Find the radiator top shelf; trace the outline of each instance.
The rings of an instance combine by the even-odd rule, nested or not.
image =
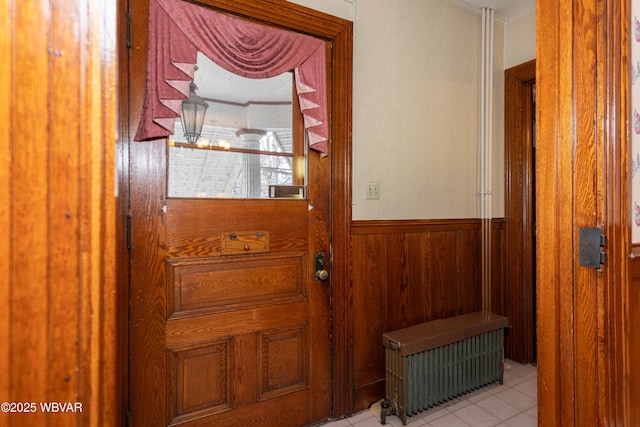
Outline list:
[[[473,336],[504,328],[508,325],[507,318],[490,312],[479,311],[444,319],[439,319],[397,330],[383,334],[383,346],[400,351],[402,356],[406,356],[456,342]]]

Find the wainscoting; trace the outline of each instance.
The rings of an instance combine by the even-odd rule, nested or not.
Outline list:
[[[381,341],[382,333],[439,318],[445,318],[482,309],[481,262],[481,221],[477,219],[433,220],[354,221],[351,228],[352,242],[352,277],[354,396],[355,411],[364,409],[384,396],[384,353]],[[505,315],[504,219],[494,219],[492,223],[492,312]]]

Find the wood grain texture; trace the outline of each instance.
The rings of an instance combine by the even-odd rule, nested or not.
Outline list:
[[[122,203],[131,217],[131,228],[130,239],[132,250],[127,255],[130,272],[128,280],[130,313],[128,333],[129,343],[129,375],[127,392],[131,425],[166,425],[167,392],[157,392],[156,387],[143,380],[149,378],[165,379],[167,374],[166,351],[164,344],[166,275],[164,261],[166,246],[163,228],[162,204],[166,197],[164,184],[165,169],[158,164],[166,165],[166,152],[164,139],[142,143],[129,143],[125,150],[132,162],[123,166],[127,169],[126,185],[129,189],[129,199]],[[120,80],[125,82],[129,91],[122,99],[128,114],[125,123],[129,126],[120,137],[125,141],[132,141],[136,131],[145,91],[145,76],[146,62],[148,15],[148,1],[133,1],[123,5],[121,13],[130,13],[131,50],[123,56],[127,61],[128,69],[121,68]]]
[[[626,389],[628,378],[625,330],[626,312],[628,237],[628,154],[621,136],[626,134],[620,112],[627,108],[624,103],[627,82],[622,83],[624,57],[628,49],[622,41],[627,37],[620,24],[630,17],[621,16],[621,1],[538,2],[537,15],[538,42],[537,53],[538,124],[537,135],[537,220],[538,227],[537,268],[539,424],[547,425],[629,425],[629,402]],[[602,226],[609,239],[606,248],[610,260],[597,271],[579,265],[577,252],[579,227]]]
[[[631,25],[630,2],[614,0],[608,0],[603,3],[603,11],[608,17],[598,29],[598,50],[602,59],[598,60],[598,74],[603,76],[598,85],[598,97],[604,101],[598,108],[598,126],[603,138],[603,149],[599,151],[598,160],[603,162],[605,172],[603,190],[606,202],[603,207],[603,216],[605,220],[605,233],[609,236],[608,255],[608,267],[604,272],[604,286],[598,288],[598,300],[603,302],[598,308],[598,331],[599,353],[605,356],[598,359],[598,374],[600,378],[610,378],[607,382],[599,381],[598,388],[600,423],[615,426],[635,425],[640,423],[640,408],[637,404],[640,400],[640,371],[635,361],[640,360],[640,348],[637,331],[640,326],[640,302],[637,281],[634,271],[634,256],[640,255],[631,244],[631,219],[629,213],[631,206],[630,169],[630,85],[630,61]]]
[[[145,188],[144,192],[140,190],[131,193],[131,227],[130,314],[130,378],[129,387],[131,422],[133,426],[148,424],[157,425],[166,425],[166,393],[158,393],[155,386],[144,378],[166,378],[166,351],[164,343],[166,309],[165,305],[166,289],[166,270],[164,260],[166,256],[166,247],[162,209],[162,201],[165,196],[164,190],[165,168],[157,166],[166,164],[164,139],[149,142],[132,144],[130,150],[132,158],[146,159],[130,170],[130,184],[132,189]]]
[[[52,9],[51,50],[55,51],[51,57],[50,68],[53,75],[52,84],[69,90],[52,92],[50,97],[54,105],[65,105],[66,108],[51,109],[50,141],[67,141],[63,144],[51,143],[48,151],[51,174],[48,190],[52,196],[49,202],[49,222],[51,227],[59,231],[61,236],[82,236],[79,241],[58,238],[51,239],[49,246],[50,274],[65,283],[73,283],[75,277],[80,277],[80,271],[91,274],[80,255],[91,243],[90,223],[80,223],[81,218],[91,218],[91,198],[81,199],[82,176],[91,181],[91,164],[81,163],[81,136],[91,131],[79,128],[70,135],[66,115],[78,117],[83,124],[85,115],[91,112],[90,100],[77,102],[83,82],[67,71],[80,63],[81,47],[68,38],[69,27],[79,24],[79,11],[69,5],[55,4]],[[89,296],[88,281],[81,280],[76,287],[61,287],[50,293],[49,310],[49,347],[52,351],[49,356],[49,372],[53,380],[48,383],[53,395],[59,395],[62,401],[75,401],[78,394],[86,394],[90,389],[81,390],[80,378],[69,368],[80,363],[79,357],[82,353],[90,355],[90,329],[80,322],[87,314],[80,303],[83,294]],[[69,330],[78,330],[78,341],[69,341],[67,335]],[[54,419],[51,425],[64,425],[64,420]],[[69,175],[67,170],[78,171]],[[81,191],[68,191],[74,187]],[[69,310],[69,306],[79,308],[75,310]],[[68,356],[60,359],[60,353]],[[58,196],[65,194],[64,198]]]
[[[177,402],[168,413],[168,419],[170,423],[186,422],[195,418],[227,411],[233,410],[233,369],[234,341],[228,338],[211,342],[201,343],[197,345],[171,349],[168,353],[169,382],[173,382],[168,389],[170,394],[169,400]]]
[[[266,305],[276,302],[284,303],[306,299],[308,294],[306,278],[308,274],[306,253],[294,252],[275,255],[266,254],[248,259],[238,256],[188,260],[180,259],[167,261],[167,317],[171,318],[225,311],[258,305]]]
[[[0,354],[0,402],[80,402],[83,412],[56,414],[40,410],[32,414],[0,414],[1,425],[99,426],[112,423],[117,419],[115,363],[115,228],[111,220],[115,211],[113,148],[115,120],[115,2],[109,1],[97,5],[87,1],[60,2],[2,2],[0,44],[5,65],[0,73],[2,105],[0,185],[0,226],[3,230],[0,250],[4,271],[0,300],[6,308],[0,318],[0,337],[6,344]]]
[[[352,45],[351,23],[283,1],[203,1],[198,3],[215,9],[279,27],[300,31],[328,41],[329,92],[331,111],[331,156],[323,158],[312,151],[309,172],[310,179],[317,186],[309,188],[309,210],[306,203],[262,201],[251,205],[219,200],[215,211],[221,213],[216,218],[196,201],[184,202],[167,200],[167,216],[158,213],[166,198],[158,183],[163,181],[156,162],[164,164],[160,147],[141,149],[138,143],[131,142],[121,150],[123,166],[132,168],[123,176],[129,183],[134,246],[129,264],[131,271],[131,326],[131,354],[141,355],[143,360],[133,362],[130,369],[130,386],[132,425],[163,424],[161,411],[152,408],[172,406],[172,397],[146,390],[137,384],[146,378],[163,377],[166,373],[161,366],[160,347],[153,344],[165,332],[167,345],[187,345],[190,339],[203,340],[220,331],[228,331],[238,346],[233,358],[244,363],[235,370],[234,400],[237,404],[231,413],[216,414],[216,422],[226,425],[233,419],[244,419],[247,424],[266,425],[270,423],[293,425],[327,418],[332,410],[348,411],[352,406],[349,394],[345,392],[332,393],[331,382],[344,381],[347,364],[336,363],[337,369],[331,370],[330,315],[330,293],[335,292],[334,312],[347,313],[348,264],[350,207],[350,177]],[[347,278],[334,288],[328,283],[313,283],[305,294],[313,304],[291,303],[285,308],[254,307],[243,311],[232,311],[225,316],[209,314],[200,317],[206,327],[190,318],[161,320],[160,313],[164,297],[157,289],[166,290],[166,273],[158,271],[159,264],[148,260],[192,256],[202,258],[220,256],[221,234],[244,228],[256,223],[269,230],[269,253],[300,251],[303,247],[311,253],[323,252],[334,259],[331,281],[335,276]],[[260,367],[248,357],[258,351],[255,336],[264,326],[277,327],[295,320],[304,325],[305,319],[311,319],[308,324],[309,382],[316,385],[312,393],[305,388],[279,397],[278,410],[274,409],[275,396],[260,402],[250,398],[258,388],[248,377]],[[127,79],[126,108],[129,126],[122,138],[131,138],[136,127],[144,88],[142,73],[133,72],[144,68],[144,53],[146,49],[147,1],[131,2],[132,53],[129,67],[121,69],[123,79]],[[347,354],[348,338],[343,332],[349,327],[334,317],[333,325],[339,332],[333,346],[337,354]],[[312,272],[313,256],[306,256],[303,271]],[[139,250],[139,243],[150,243],[156,250]],[[151,327],[144,334],[140,328],[152,317]],[[197,425],[211,421],[192,419],[189,425]],[[291,219],[285,228],[278,224],[283,218]],[[121,205],[123,215],[129,211],[124,201]],[[236,336],[239,325],[248,329]],[[301,217],[309,218],[303,224],[296,220]],[[184,212],[185,216],[173,217],[176,212]],[[326,218],[335,213],[333,220],[329,223]],[[159,231],[166,226],[166,236]],[[272,215],[279,212],[279,221]]]
[[[506,254],[505,219],[493,219],[492,234],[491,240],[492,246],[492,265],[491,270],[492,274],[491,303],[491,312],[505,316],[507,315],[506,288],[507,284],[506,277]]]
[[[279,26],[329,40],[334,39],[352,24],[342,19],[324,14],[308,8],[281,0],[199,0],[194,3],[212,7],[221,11],[243,17],[248,17],[253,20],[269,25]]]
[[[11,371],[21,374],[12,376],[10,401],[15,400],[29,401],[46,400],[48,379],[47,372],[49,289],[53,284],[48,281],[47,270],[50,236],[47,222],[36,218],[48,218],[47,171],[49,161],[47,143],[49,139],[47,124],[50,113],[47,106],[49,88],[48,69],[48,58],[46,54],[49,42],[48,35],[50,24],[47,13],[34,3],[29,3],[15,10],[14,20],[17,28],[35,28],[34,32],[30,34],[31,48],[27,47],[26,33],[17,42],[22,46],[13,53],[14,83],[25,95],[14,98],[12,104],[14,114],[11,141],[43,141],[43,144],[26,144],[12,151],[13,183],[11,192],[14,196],[11,229],[14,236],[11,258],[12,284],[11,306],[12,316],[10,346],[12,350]],[[31,420],[36,424],[46,424],[46,414],[37,412]],[[78,192],[77,183],[71,183],[69,192]],[[78,254],[76,250],[70,253],[71,260]],[[77,280],[72,288],[79,292]],[[78,174],[77,169],[72,176]]]
[[[174,272],[168,275],[169,281],[168,295],[175,295],[174,300],[183,304],[180,312],[171,313],[171,307],[167,307],[170,318],[163,317],[166,336],[161,341],[170,351],[177,346],[192,346],[202,342],[229,337],[234,343],[234,354],[246,361],[255,357],[254,388],[242,384],[251,373],[245,373],[246,366],[240,364],[226,375],[233,384],[233,393],[229,398],[229,410],[235,413],[252,406],[263,411],[276,413],[282,402],[296,395],[295,406],[301,408],[296,419],[291,419],[292,425],[304,425],[328,418],[330,414],[330,364],[329,293],[327,283],[313,280],[313,252],[328,251],[328,192],[317,192],[317,186],[328,185],[330,173],[319,164],[323,160],[318,157],[309,162],[310,188],[308,201],[264,200],[168,200],[164,223],[167,239],[166,261],[170,265],[182,265],[180,291],[176,293]],[[231,230],[242,234],[246,230],[261,230],[270,237],[269,252],[227,256],[219,250],[208,253],[201,247],[220,248],[210,243]],[[168,411],[180,416],[168,419],[169,423],[181,421],[196,422],[196,418],[206,416],[212,424],[227,416],[214,407],[206,408],[193,407],[193,412]],[[199,381],[191,375],[176,386],[198,389],[198,385],[187,384],[186,380]],[[217,384],[221,373],[209,372],[206,376]],[[167,392],[182,399],[180,389]],[[169,409],[174,406],[173,400],[166,400]],[[173,381],[169,370],[167,382]],[[151,384],[162,384],[158,379]],[[166,303],[171,305],[171,296]]]
[[[536,67],[535,59],[505,71],[505,210],[506,278],[506,299],[505,310],[510,326],[505,335],[505,357],[521,363],[531,363],[534,359],[533,302],[534,288],[534,260],[535,254],[533,225],[535,220],[534,205],[534,193],[533,112],[533,86],[535,82]]]
[[[559,264],[560,256],[566,263],[572,260],[571,252],[560,253],[555,233],[563,234],[564,239],[572,240],[570,209],[566,207],[561,211],[558,206],[563,200],[559,193],[570,197],[571,191],[561,191],[563,170],[555,169],[565,169],[567,161],[556,157],[567,150],[560,145],[566,146],[567,133],[571,126],[570,106],[562,105],[562,101],[571,99],[571,76],[569,70],[571,49],[563,42],[571,39],[571,2],[544,1],[537,5],[537,92],[539,96],[537,104],[537,166],[536,170],[537,224],[537,263],[536,267],[538,320],[538,420],[541,425],[574,425],[573,409],[565,410],[569,418],[561,412],[561,401],[573,402],[573,372],[565,373],[560,365],[561,356],[560,349],[564,348],[562,357],[573,360],[571,337],[564,344],[559,336],[559,330],[568,326],[562,322],[562,306],[571,307],[572,298],[563,298],[558,289],[572,286]],[[561,374],[570,381],[569,393],[562,394]]]
[[[116,296],[116,307],[129,307],[129,274],[128,233],[127,227],[129,211],[129,147],[125,137],[129,135],[130,130],[129,115],[129,103],[120,101],[129,98],[129,80],[123,77],[128,75],[129,63],[121,58],[127,58],[129,54],[127,46],[127,31],[121,31],[128,27],[127,18],[128,0],[117,0],[117,9],[116,20],[118,29],[117,40],[117,53],[119,60],[116,72],[118,79],[117,92],[113,94],[119,98],[117,112],[117,136],[115,146],[116,170],[116,211],[115,215],[116,269],[118,288]],[[115,422],[120,425],[126,425],[129,402],[129,310],[118,310],[117,327],[116,334],[118,338],[117,343],[118,388],[117,392],[118,406],[120,416]]]
[[[482,305],[481,279],[479,270],[480,236],[480,219],[453,219],[449,220],[381,221],[354,221],[352,225],[353,287],[353,308],[354,382],[355,410],[362,410],[384,396],[384,353],[381,341],[383,333],[440,318],[444,318],[479,310]],[[493,224],[494,245],[492,294],[497,310],[504,306],[502,299],[504,292],[504,247],[501,243],[504,239],[504,220],[495,220]]]
[[[12,266],[12,241],[14,236],[11,228],[13,210],[12,185],[13,175],[13,169],[11,160],[13,147],[12,138],[12,109],[13,105],[12,74],[12,40],[15,30],[13,21],[8,12],[10,0],[3,0],[0,4],[0,35],[0,59],[5,66],[0,68],[0,124],[0,230],[5,230],[0,237],[0,268],[5,272],[9,272]],[[10,401],[12,389],[12,379],[10,373],[12,368],[11,359],[12,351],[10,345],[1,345],[0,350],[0,392],[0,401]],[[12,327],[11,310],[5,309],[0,311],[0,341],[4,343],[11,343],[11,331]],[[1,274],[0,279],[0,305],[6,308],[11,307],[11,295],[12,279],[10,274]],[[9,414],[0,412],[0,424],[9,426]]]
[[[577,42],[580,54],[574,54],[573,63],[573,75],[574,87],[580,87],[573,92],[574,108],[572,168],[576,171],[573,180],[573,244],[577,245],[579,241],[579,227],[591,227],[602,223],[603,169],[600,157],[603,145],[602,136],[594,120],[604,102],[597,94],[598,77],[596,66],[598,59],[597,32],[598,1],[589,1],[577,2],[574,11],[573,39]],[[575,374],[575,423],[582,426],[594,425],[600,413],[597,385],[598,381],[598,362],[597,315],[598,305],[597,290],[604,285],[599,271],[579,266],[574,253],[572,258],[575,266],[572,295],[575,307],[571,319],[567,319],[567,326],[574,328],[573,336],[575,348],[575,360],[572,364]]]
[[[333,405],[333,416],[337,417],[353,413],[354,405],[351,391],[353,379],[352,370],[353,357],[352,342],[351,253],[350,228],[352,217],[352,123],[353,63],[353,23],[346,21],[338,21],[339,25],[334,31],[331,48],[331,84],[330,99],[332,111],[331,122],[331,166],[332,170],[331,189],[332,198],[331,209],[331,242],[333,262],[331,296],[333,351],[332,357]]]

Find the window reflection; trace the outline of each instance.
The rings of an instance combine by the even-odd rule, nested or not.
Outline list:
[[[299,109],[294,107],[293,75],[289,72],[271,79],[258,80],[248,79],[231,74],[200,55],[194,81],[199,88],[198,93],[209,105],[202,132],[195,146],[188,143],[177,118],[174,135],[168,139],[168,197],[180,198],[271,198],[276,197],[303,198],[305,189],[306,155],[301,132],[297,132],[294,123],[301,121]]]

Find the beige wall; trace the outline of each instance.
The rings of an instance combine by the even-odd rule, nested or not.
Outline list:
[[[355,0],[288,0],[288,1],[335,16],[348,20],[353,21],[353,4]]]
[[[473,11],[456,6],[445,0],[347,0],[292,0],[297,3],[354,21],[353,192],[353,219],[429,219],[478,217],[478,155],[480,16]],[[527,25],[523,32],[517,22],[505,24],[496,18],[494,76],[493,217],[504,216],[504,72],[506,61],[517,61],[529,51],[529,37],[533,38],[533,55],[535,55],[535,14],[533,14],[533,34],[528,16],[517,19]],[[365,200],[367,182],[378,182],[380,186],[380,200]],[[518,51],[520,43],[528,47],[522,52]]]
[[[535,58],[536,52],[536,42],[535,38],[536,30],[536,21],[535,10],[511,20],[504,26],[505,39],[504,46],[504,61],[505,69],[524,63]]]

